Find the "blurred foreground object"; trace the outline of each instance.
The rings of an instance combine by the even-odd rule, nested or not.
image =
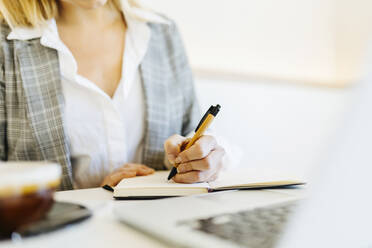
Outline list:
[[[12,232],[24,227],[31,223],[43,218],[54,203],[53,194],[60,182],[61,170],[60,165],[46,162],[7,162],[0,164],[0,238],[8,237]]]
[[[371,113],[372,98],[372,53],[370,49],[365,66],[367,71],[364,79],[350,88],[352,95],[352,101],[339,127],[334,134],[333,143],[324,153],[324,160],[315,172],[316,178],[309,187],[310,194],[306,202],[293,217],[287,233],[282,240],[279,248],[289,248],[336,247],[340,248],[359,247],[371,248],[372,244],[371,226],[372,220],[372,200],[371,196],[372,188],[372,159],[371,155],[372,139],[372,117]]]

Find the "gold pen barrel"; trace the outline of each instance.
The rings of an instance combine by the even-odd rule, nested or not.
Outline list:
[[[214,115],[210,114],[208,114],[208,115],[196,132],[189,143],[187,145],[184,150],[185,150],[191,147],[204,133],[207,130],[214,118]]]

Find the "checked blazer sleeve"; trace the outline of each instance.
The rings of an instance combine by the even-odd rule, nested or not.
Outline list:
[[[196,126],[200,118],[199,105],[195,94],[193,77],[183,43],[177,27],[171,20],[169,24],[150,24],[151,31],[151,38],[148,51],[141,65],[141,69],[145,94],[146,107],[147,111],[146,126],[146,133],[144,145],[143,163],[156,169],[165,169],[164,160],[164,143],[167,138],[174,134],[186,135],[192,131]]]

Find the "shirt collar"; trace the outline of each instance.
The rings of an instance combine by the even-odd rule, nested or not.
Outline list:
[[[150,22],[155,23],[160,23],[169,24],[169,22],[163,17],[142,9],[129,9],[124,6],[122,8],[127,26],[126,37],[125,42],[126,42],[124,55],[125,57],[122,66],[122,74],[127,76],[122,78],[125,81],[123,89],[125,98],[128,95],[138,67],[145,55],[147,50],[151,35],[150,27],[146,24]],[[81,82],[77,73],[77,64],[73,56],[70,51],[62,41],[59,36],[58,29],[55,19],[51,19],[41,28],[16,28],[9,34],[8,39],[28,40],[31,39],[40,38],[40,44],[58,51],[61,75],[65,78],[72,82]]]
[[[120,0],[121,8],[124,14],[125,18],[128,23],[128,26],[130,26],[130,23],[138,23],[142,22],[149,23],[157,23],[170,24],[170,22],[165,18],[157,14],[153,11],[145,8],[135,7],[130,4],[128,0]],[[28,40],[32,39],[41,38],[47,32],[58,33],[54,19],[48,20],[46,24],[42,26],[30,28],[26,27],[14,27],[7,37],[8,40]]]
[[[39,38],[43,35],[44,32],[46,27],[49,27],[50,23],[50,20],[43,26],[31,28],[25,27],[18,27],[12,28],[11,32],[8,34],[7,39],[10,40],[28,40],[32,39]]]

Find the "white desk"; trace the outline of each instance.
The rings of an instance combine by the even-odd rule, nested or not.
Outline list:
[[[93,216],[89,220],[58,231],[47,234],[25,239],[15,242],[0,242],[0,248],[7,247],[59,247],[63,248],[72,247],[87,247],[91,248],[95,247],[99,248],[114,247],[166,247],[165,245],[138,232],[120,223],[113,214],[112,210],[115,205],[126,204],[133,204],[134,201],[115,201],[112,197],[112,193],[99,188],[59,192],[54,195],[57,201],[67,201],[82,204],[90,208],[93,212]],[[221,198],[239,199],[233,195],[239,193],[239,198],[244,197],[246,202],[250,198],[255,205],[260,203],[264,204],[295,197],[304,197],[305,191],[302,187],[297,189],[266,190],[250,191],[228,192],[221,192],[216,194],[217,197],[224,196]],[[135,201],[137,202],[147,202],[145,201]]]

